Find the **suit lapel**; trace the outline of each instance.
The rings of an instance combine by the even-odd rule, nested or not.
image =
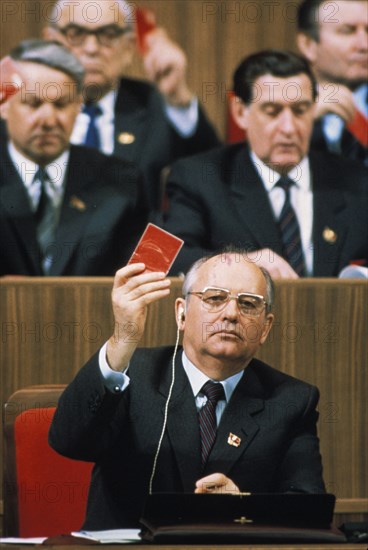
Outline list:
[[[346,202],[341,189],[334,183],[338,174],[332,173],[327,162],[324,162],[322,158],[311,155],[311,167],[313,182],[314,217],[313,224],[314,262],[314,277],[322,276],[327,277],[336,275],[339,268],[339,260],[342,246],[345,239],[348,227],[342,223],[342,218],[338,215],[346,206]]]
[[[115,109],[114,151],[115,155],[126,160],[133,161],[139,161],[142,153],[142,147],[147,135],[147,125],[148,117],[147,110],[140,105],[137,99],[126,86],[122,85],[117,98]]]
[[[235,390],[233,395],[224,412],[219,426],[215,443],[210,455],[203,475],[216,471],[226,474],[230,471],[233,465],[246,451],[259,430],[259,427],[256,421],[256,414],[260,412],[264,409],[264,395],[263,388],[255,372],[254,361],[246,368],[243,376]],[[230,433],[241,439],[238,446],[229,444],[228,440]]]
[[[88,222],[94,212],[92,202],[93,198],[92,191],[92,184],[94,180],[98,175],[94,173],[88,162],[88,157],[85,149],[81,150],[77,147],[71,147],[69,161],[66,176],[66,181],[63,201],[60,214],[59,222],[56,233],[56,246],[57,254],[50,270],[50,275],[58,275],[62,274],[82,239]]]
[[[247,231],[254,235],[254,239],[258,242],[260,248],[270,247],[281,254],[282,246],[278,230],[269,201],[267,193],[250,157],[248,148],[240,148],[237,153],[232,166],[228,171],[230,179],[230,186],[231,198],[240,223],[247,228]]]
[[[19,244],[32,268],[31,270],[37,275],[42,275],[42,271],[40,263],[39,247],[36,236],[36,227],[33,213],[32,213],[27,192],[9,156],[5,150],[1,153],[2,190],[1,197],[2,207],[7,212],[9,223],[11,223],[16,234]]]
[[[168,411],[167,426],[167,431],[171,446],[175,454],[177,464],[181,477],[184,491],[194,492],[194,482],[201,477],[201,455],[199,425],[194,396],[189,382],[182,365],[181,352],[176,359],[176,377],[172,396]],[[167,382],[160,387],[160,392],[167,397],[168,389]]]

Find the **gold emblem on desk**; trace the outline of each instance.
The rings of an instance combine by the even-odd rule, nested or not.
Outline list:
[[[228,438],[227,443],[232,446],[239,447],[241,442],[241,438],[238,436],[230,432]]]
[[[249,523],[253,523],[253,520],[251,519],[249,519],[244,516],[241,517],[233,520],[236,523],[240,523],[242,525]]]
[[[328,227],[325,227],[322,234],[323,238],[326,242],[330,244],[334,244],[335,243],[337,239],[337,235],[334,230]]]
[[[75,195],[72,195],[70,199],[69,206],[77,210],[82,211],[86,210],[87,206],[84,201],[83,201]]]
[[[118,137],[118,141],[120,144],[127,145],[131,144],[135,141],[135,137],[133,134],[126,132],[121,132]]]

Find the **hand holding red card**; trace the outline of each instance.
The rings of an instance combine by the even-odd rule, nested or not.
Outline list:
[[[185,241],[175,236],[153,224],[149,222],[139,242],[127,265],[134,263],[144,263],[146,266],[146,271],[157,272],[163,272],[167,274]]]
[[[4,103],[10,97],[15,94],[20,90],[22,82],[18,69],[15,62],[8,56],[5,56],[0,62],[0,104]]]

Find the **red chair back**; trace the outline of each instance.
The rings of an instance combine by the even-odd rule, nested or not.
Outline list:
[[[68,459],[55,452],[48,444],[48,432],[56,407],[56,399],[65,386],[40,386],[27,388],[14,393],[7,403],[5,409],[5,462],[4,529],[6,536],[15,536],[26,537],[45,536],[49,537],[69,533],[74,530],[79,530],[83,522],[91,473],[92,464]]]

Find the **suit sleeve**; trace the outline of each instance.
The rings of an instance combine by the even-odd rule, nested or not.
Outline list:
[[[277,477],[276,488],[278,492],[295,492],[318,493],[324,492],[325,488],[322,475],[322,462],[319,447],[319,440],[317,434],[317,422],[319,414],[316,409],[319,398],[319,393],[317,388],[313,386],[309,386],[309,393],[305,407],[301,417],[298,421],[293,423],[293,427],[291,431],[289,440],[285,450],[285,453],[280,465]]]
[[[198,103],[198,121],[194,134],[188,137],[181,136],[175,128],[170,120],[168,118],[168,122],[172,130],[174,142],[173,154],[173,158],[176,159],[200,153],[219,146],[221,143],[213,126],[209,121],[202,107]]]
[[[110,392],[105,388],[98,362],[98,354],[95,354],[79,372],[71,383],[65,390],[61,396],[49,432],[49,442],[52,448],[61,454],[70,458],[84,461],[97,462],[117,444],[125,425],[128,431],[127,412],[127,404],[129,397],[129,389],[117,394]]]
[[[176,162],[172,169],[167,185],[168,209],[164,219],[164,228],[184,240],[184,244],[171,270],[170,275],[174,276],[182,272],[186,273],[193,262],[211,251],[209,231],[210,226],[209,219],[208,205],[204,199],[203,194],[204,189],[201,183],[201,168],[195,165],[191,166],[191,159]]]

